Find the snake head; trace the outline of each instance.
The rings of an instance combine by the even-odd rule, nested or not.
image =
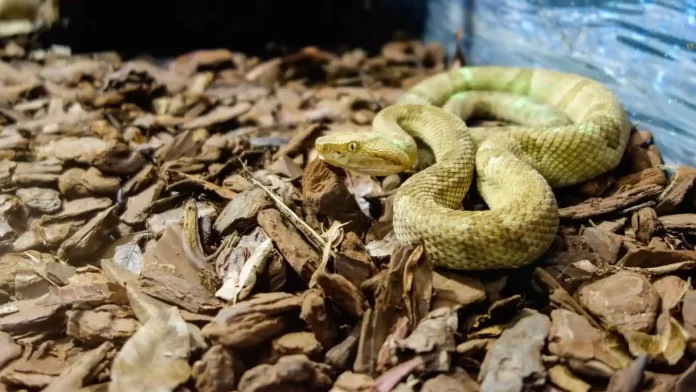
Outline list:
[[[319,154],[319,158],[334,166],[339,167],[374,176],[385,176],[398,173],[411,168],[415,160],[399,142],[370,132],[344,132],[327,135],[317,138],[315,146]]]

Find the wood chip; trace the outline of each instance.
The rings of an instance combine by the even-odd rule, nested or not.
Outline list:
[[[685,166],[680,166],[674,174],[668,186],[658,199],[658,203],[655,209],[661,215],[667,214],[675,211],[683,201],[688,192],[690,191],[696,182],[696,169]]]
[[[270,237],[291,266],[295,271],[304,281],[309,282],[312,276],[320,264],[321,258],[319,253],[310,245],[306,242],[297,229],[287,224],[280,213],[274,209],[267,209],[260,212],[257,217],[259,224]]]
[[[252,347],[262,342],[269,340],[283,332],[286,328],[288,321],[284,313],[294,313],[300,308],[300,297],[284,293],[260,294],[247,300],[221,310],[211,323],[207,324],[202,330],[205,337],[216,343],[229,347],[238,348]]]
[[[650,184],[635,187],[623,192],[604,198],[595,198],[574,206],[562,208],[559,211],[561,218],[572,219],[583,219],[607,214],[656,197],[662,192],[663,188],[660,185]]]
[[[579,290],[579,300],[586,309],[595,315],[608,326],[615,327],[624,327],[632,330],[646,332],[651,331],[654,327],[660,302],[660,297],[646,278],[640,274],[622,271],[603,279],[585,286]]]

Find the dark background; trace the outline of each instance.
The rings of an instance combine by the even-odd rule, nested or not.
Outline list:
[[[360,47],[371,52],[376,50],[397,31],[407,32],[408,36],[419,37],[423,29],[425,2],[389,0],[336,1],[328,0],[281,1],[263,0],[235,1],[120,0],[116,1],[92,0],[62,0],[60,4],[60,19],[68,21],[45,32],[37,43],[53,43],[70,46],[74,53],[113,50],[120,52],[124,57],[145,53],[155,57],[167,57],[198,49],[223,48],[259,55],[277,55],[281,46],[289,50],[313,44],[325,49]]]

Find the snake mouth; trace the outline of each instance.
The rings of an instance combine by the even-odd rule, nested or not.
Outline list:
[[[344,155],[330,151],[328,151],[323,153],[319,152],[317,158],[333,166],[372,176],[381,177],[399,173],[403,170],[399,165],[382,162],[374,162],[369,159],[364,159],[359,162],[353,162],[345,157]]]

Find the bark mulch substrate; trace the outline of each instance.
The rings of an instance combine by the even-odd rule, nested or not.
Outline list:
[[[394,193],[406,175],[376,179],[333,168],[315,159],[314,138],[341,128],[368,129],[373,115],[417,81],[447,68],[441,47],[413,42],[391,42],[372,58],[359,49],[336,55],[310,47],[281,58],[262,60],[223,50],[197,51],[159,65],[144,59],[124,61],[111,52],[78,57],[55,51],[24,53],[21,47],[9,45],[2,51],[0,102],[0,207],[0,390],[17,391],[436,391],[558,391],[684,391],[696,389],[696,291],[691,286],[696,228],[695,168],[664,166],[648,131],[634,130],[623,163],[614,172],[557,193],[563,219],[556,243],[537,263],[524,269],[473,274],[431,269],[420,246],[396,246],[390,224]],[[466,198],[465,208],[486,208],[474,197]]]

